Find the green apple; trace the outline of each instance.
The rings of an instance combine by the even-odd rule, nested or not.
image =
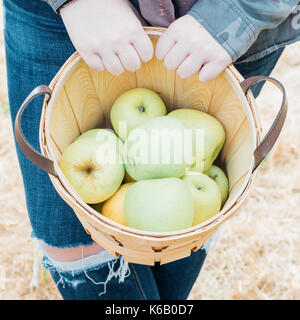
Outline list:
[[[212,116],[207,113],[197,110],[193,109],[178,109],[167,114],[180,120],[184,123],[187,128],[193,129],[193,142],[195,150],[195,154],[194,155],[196,160],[191,170],[202,172],[207,172],[217,157],[224,144],[225,140],[225,131],[222,125],[216,118]],[[198,130],[200,129],[204,131]]]
[[[194,213],[193,226],[200,224],[204,221],[209,219],[219,212],[221,208],[221,195],[218,186],[215,181],[210,178],[206,175],[202,173],[194,171],[195,172],[191,171],[181,179],[188,184],[193,197],[194,203]]]
[[[222,207],[226,201],[228,197],[229,191],[229,183],[228,179],[226,175],[222,169],[215,165],[212,165],[211,167],[206,174],[217,183],[218,186],[221,194],[222,203]]]
[[[153,91],[149,89],[143,88],[135,88],[125,92],[118,97],[114,103],[111,109],[110,116],[112,125],[114,130],[120,138],[124,141],[127,137],[130,131],[135,128],[139,125],[146,120],[159,116],[163,116],[167,113],[165,104],[158,94]]]
[[[161,116],[150,119],[144,122],[130,132],[124,146],[124,156],[125,168],[128,174],[136,181],[147,179],[152,179],[172,177],[180,177],[184,175],[186,171],[193,163],[192,151],[190,153],[191,157],[186,156],[185,140],[185,127],[181,121],[175,118],[166,116]],[[192,149],[192,133],[190,136],[190,144]]]
[[[86,132],[77,138],[72,144],[67,147],[63,153],[62,158],[60,163],[60,167],[63,173],[75,190],[87,204],[95,204],[104,201],[113,195],[118,189],[122,182],[125,173],[122,155],[122,143],[112,131],[107,129],[94,129]]]
[[[166,232],[184,229],[192,226],[193,218],[193,198],[188,185],[179,178],[165,178],[161,179],[152,179],[140,181],[133,184],[128,190],[125,197],[125,213],[127,224],[130,227],[137,229],[156,232]]]

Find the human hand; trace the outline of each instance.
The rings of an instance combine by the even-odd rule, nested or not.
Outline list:
[[[200,81],[208,81],[212,80],[220,74],[228,65],[232,63],[232,59],[228,52],[211,36],[209,32],[204,29],[196,19],[189,15],[186,15],[179,18],[172,23],[166,31],[162,34],[157,43],[155,53],[157,58],[164,61],[165,66],[170,70],[177,70],[177,73],[183,78],[188,78],[199,72],[199,77]]]
[[[116,0],[112,1],[102,0],[77,0],[60,9],[60,13],[72,43],[83,59],[90,67],[98,71],[102,71],[106,69],[113,74],[118,75],[123,73],[125,68],[132,72],[137,70],[141,64],[141,60],[145,62],[149,61],[153,55],[153,47],[151,41],[142,26],[142,25],[128,0]]]

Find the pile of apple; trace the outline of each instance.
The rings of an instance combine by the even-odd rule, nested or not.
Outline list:
[[[224,171],[214,164],[225,142],[225,131],[220,122],[209,114],[193,109],[177,109],[168,113],[165,105],[160,96],[151,90],[144,88],[135,88],[124,93],[118,97],[111,108],[110,117],[113,129],[92,129],[80,135],[63,153],[60,165],[62,171],[74,189],[85,202],[108,218],[118,223],[137,229],[156,232],[166,232],[185,229],[199,224],[217,214],[227,200],[229,184]]]

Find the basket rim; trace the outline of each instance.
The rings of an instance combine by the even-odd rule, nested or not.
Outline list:
[[[252,185],[256,172],[253,172],[254,160],[252,157],[252,163],[248,170],[244,175],[246,175],[244,184],[241,187],[235,198],[227,205],[225,204],[218,214],[198,225],[183,229],[170,232],[153,232],[135,229],[117,223],[105,217],[91,207],[82,200],[63,175],[57,162],[51,157],[51,153],[48,149],[47,142],[48,137],[46,116],[48,109],[48,102],[45,96],[43,104],[40,125],[40,145],[42,153],[53,160],[58,177],[49,176],[55,188],[59,188],[73,204],[80,208],[84,212],[94,219],[99,224],[103,224],[116,232],[120,232],[134,236],[151,239],[152,240],[165,238],[169,239],[187,236],[192,234],[205,232],[214,228],[221,223],[235,212],[245,199]],[[250,92],[246,97],[243,93],[242,90],[238,85],[239,95],[246,100],[248,108],[247,121],[252,120],[255,130],[251,130],[253,135],[255,135],[255,143],[254,147],[257,147],[261,139],[261,128],[259,120],[256,116],[257,111],[254,97]],[[52,80],[49,87],[54,95],[57,87],[61,80],[61,74],[75,66],[82,60],[82,59],[77,51],[70,56]],[[225,69],[224,73],[230,80],[234,79],[239,83],[244,80],[232,64]],[[158,36],[163,32],[164,28],[149,27],[145,27],[151,35]]]

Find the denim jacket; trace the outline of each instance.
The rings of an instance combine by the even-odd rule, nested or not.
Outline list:
[[[183,14],[191,14],[228,52],[236,63],[256,60],[278,49],[279,48],[300,40],[300,0],[197,0],[182,0],[182,3],[187,4],[188,11]],[[146,21],[148,14],[154,13],[155,7],[166,5],[168,11],[174,10],[174,17],[178,18],[178,13],[176,16],[176,8],[180,1],[162,0],[147,0],[154,2],[146,7],[151,11],[142,14]],[[65,0],[46,0],[57,13],[58,8],[67,1]],[[130,0],[130,2],[140,9],[139,0]]]
[[[199,0],[188,13],[198,20],[230,54],[234,62],[243,62],[256,60],[278,49],[279,48],[300,40],[300,0],[241,0],[237,1],[231,0]]]

